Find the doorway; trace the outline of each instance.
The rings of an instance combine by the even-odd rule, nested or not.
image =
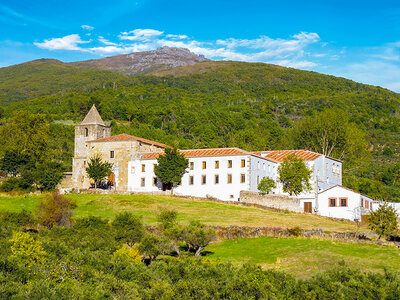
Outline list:
[[[304,202],[304,212],[307,213],[312,213],[312,202]]]

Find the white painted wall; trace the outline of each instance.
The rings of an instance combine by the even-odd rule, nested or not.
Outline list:
[[[356,219],[360,220],[362,212],[368,209],[361,207],[361,199],[363,199],[363,203],[371,203],[372,199],[368,197],[362,195],[358,193],[340,186],[335,186],[335,187],[319,193],[317,198],[318,204],[318,214],[323,216],[346,219],[354,221]],[[347,198],[347,206],[345,207],[340,206],[340,198]],[[336,198],[336,207],[330,207],[329,204],[330,201],[329,198]]]
[[[250,160],[251,162],[250,166],[251,176],[250,181],[251,179],[250,187],[250,191],[257,192],[258,192],[258,183],[265,177],[269,177],[276,181],[277,179],[277,168],[278,164],[270,161],[266,159],[255,156],[250,156]],[[271,192],[274,193],[278,193],[278,187]]]

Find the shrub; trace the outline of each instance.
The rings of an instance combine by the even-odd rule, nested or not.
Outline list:
[[[98,228],[103,228],[108,224],[108,220],[100,217],[94,216],[90,216],[88,217],[80,218],[76,220],[76,222],[74,226],[74,228],[80,229],[81,228],[95,228],[100,229]]]
[[[298,237],[299,236],[301,235],[302,231],[300,227],[298,226],[295,227],[287,229],[289,234],[289,235]]]
[[[21,179],[16,177],[11,177],[6,179],[5,179],[0,186],[0,191],[3,192],[8,192],[12,191],[21,190],[21,185],[20,187]]]
[[[125,244],[121,247],[121,248],[114,252],[113,256],[116,257],[121,257],[130,261],[137,261],[137,262],[141,261],[141,258],[139,250],[134,247],[130,247],[129,245]]]
[[[133,246],[134,243],[139,242],[142,238],[144,234],[144,226],[140,218],[136,216],[129,212],[118,213],[112,223],[113,228],[116,230],[116,236],[117,240],[122,240],[129,244],[127,245]]]
[[[22,212],[5,212],[1,214],[0,219],[5,222],[11,223],[20,226],[24,226],[33,224],[35,220],[34,219],[32,213],[25,210],[20,211]]]
[[[276,184],[275,182],[272,178],[268,177],[264,177],[259,183],[257,188],[258,188],[259,191],[264,194],[267,194],[271,192],[273,188],[276,188]]]
[[[50,228],[56,225],[61,226],[69,226],[73,224],[71,218],[73,215],[73,209],[76,208],[76,203],[70,199],[66,198],[57,191],[56,191],[46,197],[46,199],[41,201],[38,207],[37,212],[38,219],[40,224],[49,228]]]
[[[206,226],[202,224],[198,221],[191,221],[189,225],[184,228],[183,235],[183,239],[187,244],[190,252],[194,253],[195,257],[199,256],[201,252],[215,237],[215,231],[210,228],[206,228]]]
[[[396,233],[398,229],[397,214],[394,208],[390,206],[386,202],[379,205],[379,208],[375,211],[371,211],[370,215],[368,218],[368,227],[379,235],[379,239],[383,236],[387,238],[391,235]]]
[[[10,240],[12,244],[11,249],[12,255],[23,263],[31,266],[31,263],[43,263],[46,255],[46,253],[39,241],[34,240],[32,236],[28,233],[20,232],[15,232]]]

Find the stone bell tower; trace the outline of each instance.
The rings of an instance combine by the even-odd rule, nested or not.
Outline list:
[[[76,188],[88,188],[88,180],[85,169],[89,158],[88,155],[89,151],[87,142],[90,141],[111,136],[111,128],[105,125],[94,104],[84,119],[80,124],[75,126],[75,143],[74,150],[73,167],[72,180]]]

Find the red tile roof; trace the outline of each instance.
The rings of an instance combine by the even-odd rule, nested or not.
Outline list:
[[[118,135],[112,136],[95,140],[89,141],[90,142],[111,142],[136,141],[134,140],[148,144],[153,145],[164,148],[169,147],[167,145],[153,141],[138,137],[126,134],[120,134]]]
[[[184,154],[186,158],[187,157],[202,157],[225,156],[247,155],[251,155],[258,156],[251,152],[246,151],[239,148],[213,148],[209,149],[197,149],[183,150],[179,150],[179,152]],[[150,152],[148,153],[144,153],[141,155],[141,159],[157,159],[160,154],[161,153]],[[275,162],[274,160],[268,158],[262,157],[261,158],[269,160]]]
[[[321,156],[323,155],[318,153],[317,153],[307,150],[278,150],[274,151],[269,151],[253,152],[254,154],[281,162],[290,155],[293,154],[297,156],[299,158],[303,159],[307,161],[312,161],[316,159]]]
[[[336,185],[334,186],[333,186],[325,190],[319,192],[318,194],[321,194],[326,192],[336,187],[339,187],[355,193],[368,198],[371,200],[375,200],[373,198],[364,194],[358,192],[349,188],[345,187],[341,185]]]

